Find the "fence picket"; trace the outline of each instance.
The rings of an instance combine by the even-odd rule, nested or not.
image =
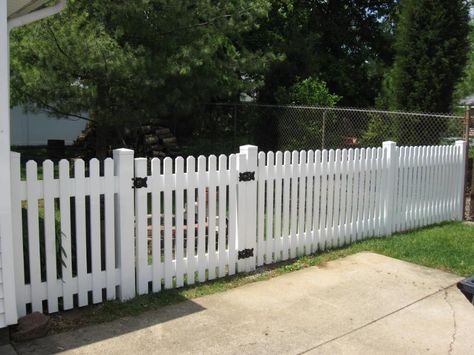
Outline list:
[[[186,181],[187,185],[186,196],[186,220],[187,224],[186,233],[186,251],[187,261],[186,268],[187,284],[190,285],[194,284],[195,280],[196,264],[196,225],[195,221],[196,211],[195,209],[196,205],[196,196],[197,180],[195,158],[191,156],[186,159],[186,175],[187,179]]]
[[[333,242],[332,247],[338,247],[340,242],[339,226],[340,206],[341,188],[341,184],[342,152],[340,149],[337,149],[335,153],[334,178],[334,199],[333,206],[334,204],[333,221],[331,227],[331,233],[333,237]]]
[[[233,153],[229,158],[229,226],[229,241],[228,239],[229,258],[228,271],[229,275],[233,275],[236,271],[237,257],[237,250],[236,248],[237,244],[236,240],[237,220],[237,178],[238,174],[237,167],[237,156]]]
[[[403,229],[409,229],[409,204],[410,200],[408,195],[410,182],[409,180],[410,176],[410,152],[409,147],[404,147],[404,174],[403,181],[404,179],[403,192],[403,219],[404,217],[403,224]]]
[[[169,289],[173,287],[174,266],[173,265],[173,241],[174,237],[172,229],[173,221],[172,208],[173,210],[172,202],[172,195],[173,189],[169,187],[174,186],[173,185],[173,163],[171,158],[168,157],[164,159],[164,185],[169,188],[164,189],[164,265],[164,279],[165,289]]]
[[[148,266],[148,246],[147,239],[148,229],[147,231],[148,223],[147,198],[147,190],[143,188],[135,188],[135,227],[136,249],[137,293],[140,295],[148,293],[148,280],[146,271]],[[145,177],[147,174],[147,158],[136,158],[134,166],[135,168],[135,178]]]
[[[448,186],[448,182],[451,176],[449,169],[444,168],[446,169],[443,169],[442,187],[443,185],[442,194],[442,220],[446,219],[447,213],[447,205],[446,201]],[[444,150],[443,155],[443,160],[442,164],[449,167],[451,162],[449,152],[450,150],[448,146],[445,146],[443,150]]]
[[[295,258],[297,255],[297,247],[298,243],[297,236],[297,217],[298,195],[298,162],[299,155],[297,151],[292,151],[291,174],[291,192],[290,203],[291,207],[290,218],[290,258]]]
[[[414,147],[409,147],[408,170],[408,181],[407,179],[408,185],[407,195],[408,207],[408,220],[407,218],[408,229],[413,229],[414,211],[414,201],[413,197],[414,183],[415,176],[414,174],[415,156],[415,152]]]
[[[90,223],[90,236],[91,258],[92,290],[92,300],[94,304],[102,302],[102,292],[101,271],[101,224],[100,219],[101,215],[100,208],[100,162],[95,158],[89,161],[90,203],[89,213]]]
[[[312,247],[312,251],[315,252],[320,248],[321,240],[321,231],[320,216],[321,212],[320,205],[320,198],[321,194],[320,192],[322,171],[321,152],[320,150],[315,151],[314,174],[313,199],[314,208],[313,206],[312,227],[313,232]]]
[[[284,154],[284,160],[283,175],[284,173],[283,182],[283,225],[282,229],[283,243],[282,259],[286,261],[289,257],[290,239],[290,193],[291,169],[291,154],[288,150]]]
[[[366,154],[364,162],[364,189],[363,200],[364,198],[363,207],[363,215],[362,219],[363,231],[362,235],[363,239],[368,238],[370,231],[370,223],[369,218],[370,204],[369,206],[370,201],[371,167],[370,168],[372,157],[372,151],[371,147],[366,149]]]
[[[209,166],[208,177],[209,175],[208,199],[207,203],[208,207],[208,253],[209,257],[208,274],[208,279],[210,280],[215,279],[216,273],[217,262],[216,257],[216,203],[217,169],[217,163],[215,154],[209,157]]]
[[[346,199],[346,208],[344,222],[344,242],[346,245],[350,243],[353,231],[352,230],[352,211],[353,201],[354,167],[354,149],[348,149],[348,159],[346,163],[347,165],[347,180],[346,184],[347,188]]]
[[[429,225],[430,212],[429,211],[429,202],[430,196],[429,191],[430,185],[430,160],[429,162],[430,154],[430,148],[428,145],[425,149],[424,155],[423,176],[423,201],[424,205],[423,210],[423,226]]]
[[[321,192],[320,227],[320,235],[321,235],[319,247],[320,250],[324,250],[327,248],[328,230],[327,216],[328,214],[327,204],[328,188],[328,168],[329,164],[328,157],[328,151],[323,149],[322,153],[321,176]]]
[[[151,162],[152,184],[152,195],[151,199],[152,207],[152,287],[154,292],[157,292],[161,290],[162,279],[164,278],[164,271],[162,265],[162,245],[161,241],[162,231],[162,222],[161,193],[163,184],[161,172],[161,161],[157,158],[153,158]]]
[[[440,222],[442,219],[442,192],[443,186],[442,187],[443,180],[442,182],[443,166],[442,168],[443,152],[442,147],[438,147],[438,154],[437,179],[438,183],[437,196],[437,222]]]
[[[185,267],[184,262],[185,258],[184,249],[184,217],[183,213],[184,209],[184,159],[181,157],[177,157],[175,161],[176,170],[175,171],[176,186],[175,197],[175,249],[176,271],[176,287],[182,287],[184,284]]]
[[[217,174],[218,182],[218,214],[219,218],[218,229],[218,277],[223,277],[227,274],[225,269],[228,262],[228,257],[226,251],[226,238],[228,233],[227,224],[226,205],[227,207],[227,183],[228,179],[227,175],[227,157],[224,155],[219,156],[218,176]]]
[[[359,166],[361,158],[360,156],[360,152],[359,148],[354,149],[353,172],[352,196],[351,209],[351,234],[350,241],[353,242],[357,240],[358,230],[358,220],[359,190],[359,175],[360,166]]]
[[[337,229],[338,227],[338,245],[341,246],[345,244],[346,233],[345,230],[345,219],[347,203],[347,171],[348,163],[347,159],[348,157],[348,153],[347,149],[343,149],[342,152],[340,171],[341,178],[340,187],[340,206],[339,217],[337,222],[338,224]]]
[[[377,150],[376,176],[376,202],[375,206],[376,210],[375,214],[376,222],[376,229],[375,236],[381,236],[383,232],[383,222],[382,218],[384,205],[383,206],[384,191],[382,190],[383,184],[383,149],[379,147]],[[397,175],[395,187],[397,188],[396,195],[396,206],[398,202],[399,175],[400,171],[396,168],[396,173]],[[397,221],[399,216],[398,209],[395,209],[395,221]],[[395,148],[397,149],[397,158],[399,155],[399,148]]]
[[[304,232],[305,236],[305,254],[307,255],[311,254],[313,241],[312,222],[313,192],[314,170],[314,151],[310,150],[309,149],[307,157],[306,169],[307,175],[307,185],[305,201],[306,201],[305,212],[306,210],[305,221],[305,228]],[[276,180],[278,177],[276,174]]]
[[[306,160],[306,151],[302,151],[299,153],[298,176],[299,176],[298,197],[297,222],[297,255],[300,256],[304,254],[304,247],[306,243],[306,237],[304,231],[305,207],[306,168],[307,161]]]
[[[275,174],[275,218],[274,237],[275,241],[274,258],[275,262],[281,260],[281,253],[283,248],[282,229],[282,194],[283,172],[283,161],[282,163],[283,155],[279,150],[276,154],[276,158],[275,165],[276,163]]]
[[[331,149],[329,152],[328,170],[328,174],[327,210],[326,237],[327,235],[326,244],[326,248],[332,248],[334,245],[333,221],[334,209],[334,205],[335,197],[334,199],[335,187],[335,167],[336,163],[335,158],[335,151]]]
[[[396,202],[396,219],[395,232],[399,232],[402,228],[403,218],[403,188],[404,184],[403,180],[404,168],[403,170],[404,154],[404,147],[397,148],[398,150],[398,160],[397,179]],[[379,196],[379,198],[383,198],[383,196]]]
[[[267,175],[266,186],[266,222],[265,245],[265,264],[269,264],[273,263],[273,251],[274,247],[273,230],[273,220],[274,184],[274,178],[275,174],[274,167],[274,152],[268,152],[267,156],[266,177]]]
[[[372,147],[371,152],[372,156],[371,157],[369,171],[370,169],[369,177],[370,181],[369,192],[368,218],[368,230],[369,228],[368,235],[369,237],[373,237],[375,233],[375,196],[376,176],[375,174],[377,154],[377,149]]]
[[[427,168],[428,172],[427,173],[427,222],[425,222],[429,225],[433,223],[433,167],[434,157],[433,153],[434,151],[433,146],[429,146],[427,150]]]
[[[366,158],[367,150],[363,147],[360,152],[359,169],[358,168],[359,173],[358,190],[358,205],[357,228],[357,240],[361,240],[364,235],[364,227],[365,225],[363,220],[364,216],[365,200],[365,171]]]
[[[104,221],[105,241],[106,291],[107,300],[113,300],[116,296],[116,271],[115,254],[116,246],[115,242],[114,199],[115,190],[114,167],[114,163],[111,158],[107,158],[104,162]]]
[[[264,263],[265,245],[265,183],[267,178],[266,173],[266,156],[264,152],[259,152],[258,157],[258,180],[257,211],[257,248],[256,252],[257,256],[257,266],[261,266]]]
[[[201,283],[205,281],[206,263],[205,247],[206,239],[205,231],[206,211],[205,201],[206,199],[206,185],[207,181],[206,162],[206,158],[203,156],[199,156],[198,159],[198,207],[198,236],[197,240],[198,248],[198,279]]]
[[[37,271],[41,270],[40,255],[39,233],[38,212],[38,204],[39,192],[37,188],[37,164],[33,161],[29,161],[26,166],[27,188],[27,216],[28,238],[29,270],[30,276],[32,308],[33,312],[37,311],[42,312],[43,309],[41,300],[39,296],[41,284],[41,273]]]
[[[63,290],[62,294],[63,300],[63,308],[66,310],[73,308],[73,293],[72,264],[72,255],[71,240],[72,236],[71,231],[71,216],[70,195],[71,189],[70,168],[69,161],[62,159],[59,163],[59,175],[60,203],[60,220],[61,242],[61,246],[63,251],[62,274],[62,280]]]
[[[419,207],[419,174],[420,154],[419,147],[414,147],[414,151],[413,174],[413,182],[412,197],[411,195],[412,201],[413,211],[412,228],[416,228],[418,223]]]
[[[75,213],[76,235],[76,251],[77,271],[79,308],[88,304],[88,298],[87,293],[89,289],[87,274],[87,251],[86,236],[85,193],[85,162],[81,159],[76,159],[74,166],[75,198]]]
[[[44,160],[43,165],[44,207],[44,224],[45,246],[46,272],[48,312],[53,313],[58,312],[58,299],[57,266],[56,239],[55,216],[55,204],[54,197],[55,193],[54,188],[54,163],[50,160]]]

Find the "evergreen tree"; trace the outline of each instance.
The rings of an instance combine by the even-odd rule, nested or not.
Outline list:
[[[390,67],[393,61],[392,43],[393,37],[394,15],[397,5],[397,0],[354,0],[350,1],[332,0],[327,1],[287,0],[274,0],[268,16],[260,18],[260,27],[250,34],[249,44],[261,49],[267,46],[276,52],[285,54],[285,60],[273,62],[265,78],[265,85],[259,92],[259,101],[265,103],[274,103],[278,101],[275,95],[280,87],[290,88],[301,78],[316,77],[325,82],[329,90],[341,96],[340,105],[364,107],[373,105],[386,69]]]
[[[269,51],[247,48],[241,36],[255,28],[257,19],[266,16],[270,5],[269,0],[253,0],[250,4],[245,0],[214,2],[203,0],[172,1],[166,0],[128,1],[102,0],[69,0],[66,10],[58,15],[15,30],[11,34],[12,103],[26,105],[33,109],[42,109],[58,116],[70,115],[79,116],[85,111],[90,115],[101,139],[97,154],[102,155],[107,145],[121,145],[122,134],[150,119],[172,119],[173,126],[192,127],[195,108],[214,100],[223,100],[237,96],[242,92],[251,92],[262,85],[265,68],[276,57]]]
[[[391,109],[430,112],[449,112],[451,108],[452,97],[455,85],[461,74],[465,64],[468,47],[469,17],[469,9],[468,2],[464,0],[402,0],[399,20],[397,26],[395,45],[395,59],[393,67],[387,79],[386,100]],[[447,119],[438,119],[430,123],[432,128],[428,132],[425,128],[427,123],[421,121],[425,118],[414,118],[400,120],[397,135],[398,142],[404,144],[438,144],[447,126]]]

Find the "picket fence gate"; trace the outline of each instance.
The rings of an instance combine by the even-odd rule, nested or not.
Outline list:
[[[57,166],[50,160],[43,162],[40,179],[36,161],[26,162],[26,177],[22,177],[19,153],[11,153],[16,301],[19,317],[31,311],[56,312],[116,298],[124,300],[140,295],[254,270],[258,266],[345,245],[369,237],[382,236],[448,220],[462,220],[465,143],[459,140],[454,146],[399,147],[393,142],[386,142],[379,148],[258,153],[256,146],[242,146],[238,154],[193,158],[135,159],[133,150],[116,149],[112,157],[102,161],[93,158],[86,167],[84,160],[76,159],[71,167],[69,160],[61,160]]]

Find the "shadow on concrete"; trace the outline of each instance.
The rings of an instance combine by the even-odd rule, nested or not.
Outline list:
[[[182,317],[205,310],[205,308],[194,302],[188,299],[183,297],[183,301],[172,305],[166,306],[156,310],[145,312],[139,315],[125,317],[112,321],[76,329],[23,343],[14,343],[13,345],[19,354],[53,354],[79,348],[86,345],[91,344],[136,331],[173,320]]]

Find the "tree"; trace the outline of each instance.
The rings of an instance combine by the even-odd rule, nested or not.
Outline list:
[[[338,129],[341,122],[336,116],[332,110],[326,110],[325,107],[333,107],[337,104],[341,97],[330,92],[325,83],[317,78],[309,77],[304,79],[300,79],[288,89],[281,87],[277,90],[275,96],[279,104],[288,105],[300,105],[303,107],[295,108],[293,107],[288,109],[281,107],[277,110],[278,132],[281,137],[278,148],[287,150],[300,149],[314,149],[314,147],[326,147],[336,145],[343,140],[337,135],[332,134],[328,137],[327,133],[327,128],[331,126],[331,130],[342,132],[343,130]],[[314,108],[310,107],[305,106],[314,106]]]
[[[393,67],[386,81],[385,101],[391,109],[427,112],[449,112],[451,108],[452,97],[455,84],[459,78],[466,62],[469,12],[468,2],[463,0],[402,0],[399,19],[396,34],[395,49],[396,53]],[[403,144],[437,144],[447,126],[447,121],[443,118],[431,123],[433,128],[429,132],[424,128],[426,124],[421,117],[400,121],[397,130],[397,140]]]
[[[452,104],[455,106],[458,105],[460,99],[474,94],[474,24],[471,20],[470,26],[469,39],[469,49],[467,62],[463,72],[463,74],[456,86]]]
[[[290,88],[298,79],[311,76],[317,77],[326,83],[330,91],[342,96],[340,105],[365,107],[372,105],[379,91],[380,83],[386,68],[392,64],[392,52],[393,22],[397,0],[310,1],[296,0],[278,0],[272,2],[269,16],[260,19],[261,25],[250,37],[251,44],[258,48],[271,47],[275,52],[284,53],[285,57],[284,61],[274,62],[265,77],[265,85],[259,92],[259,101],[266,103],[276,103],[275,91],[280,87]]]
[[[325,106],[332,107],[336,105],[338,101],[340,101],[341,97],[331,93],[327,87],[326,83],[316,78],[310,77],[302,80],[298,80],[295,84],[288,89],[281,87],[277,91],[275,95],[278,102],[282,104],[288,104],[320,106]]]
[[[165,0],[129,1],[103,0],[69,0],[66,11],[57,16],[13,31],[11,44],[13,104],[26,104],[32,109],[43,109],[59,116],[66,115],[80,116],[86,111],[96,128],[99,142],[98,153],[103,156],[106,145],[116,144],[126,131],[149,119],[189,117],[195,106],[214,100],[233,97],[244,91],[252,91],[262,85],[264,69],[277,57],[270,51],[246,48],[243,35],[255,28],[258,19],[267,15],[269,4],[267,0],[211,2],[204,0],[172,2]],[[174,122],[184,127],[192,125],[193,121]]]

